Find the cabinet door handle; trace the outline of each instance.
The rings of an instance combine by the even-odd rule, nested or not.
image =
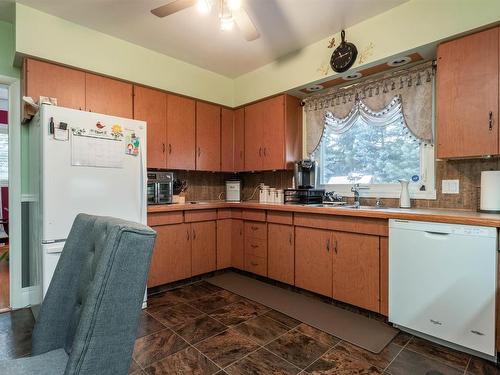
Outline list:
[[[259,150],[259,156],[262,157],[262,147],[260,147]]]
[[[168,147],[169,145],[169,153],[170,155],[172,151],[172,147],[170,143],[169,143]]]
[[[290,234],[289,237],[289,244],[292,245],[292,234]]]
[[[267,149],[265,146],[263,150],[264,156],[267,156]]]
[[[251,226],[251,229],[255,231],[256,230],[258,230],[258,227],[254,226]]]
[[[489,113],[489,130],[492,131],[493,129],[493,113],[491,110]]]
[[[338,254],[338,244],[336,238],[334,241],[334,250],[335,254]]]
[[[198,147],[198,157],[200,157],[201,153],[201,149],[202,148]]]
[[[326,249],[329,253],[330,249],[330,239],[327,239],[326,245]]]
[[[251,247],[254,248],[258,248],[258,245],[252,244],[251,243]]]
[[[256,266],[259,264],[257,262],[251,261],[251,265]]]
[[[240,236],[242,236],[243,232],[242,234],[242,230],[241,227],[239,232]]]
[[[187,239],[189,242],[190,236],[189,229],[186,230],[187,235]]]
[[[166,150],[165,143],[162,143],[162,151],[164,154]]]
[[[193,229],[193,240],[197,239],[196,238],[196,233],[194,227]]]

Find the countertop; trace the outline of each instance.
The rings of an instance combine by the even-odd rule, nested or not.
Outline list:
[[[414,208],[408,209],[383,207],[383,208],[362,207],[357,209],[353,208],[331,207],[318,207],[301,205],[267,204],[249,201],[239,203],[235,202],[213,201],[206,201],[204,202],[166,205],[148,206],[148,213],[152,213],[178,211],[211,209],[234,208],[283,211],[299,213],[322,214],[342,216],[360,217],[364,217],[386,219],[397,219],[427,221],[469,225],[476,225],[494,227],[500,228],[500,214],[490,214],[467,210],[453,209],[426,209]]]

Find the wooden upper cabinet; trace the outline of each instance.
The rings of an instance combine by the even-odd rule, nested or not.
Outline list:
[[[294,227],[290,225],[268,223],[268,277],[272,279],[277,280],[292,285],[294,284],[294,251],[295,247],[294,240]]]
[[[380,312],[380,267],[379,236],[374,236],[354,233],[334,232],[332,237],[333,261],[333,298],[338,300],[376,312]]]
[[[195,170],[195,149],[196,145],[195,106],[195,101],[191,99],[169,94],[167,98],[167,168],[174,169]]]
[[[220,171],[221,149],[221,107],[219,106],[202,102],[196,102],[196,170],[203,171]]]
[[[88,111],[126,118],[133,118],[133,88],[132,84],[109,78],[89,73],[85,73],[86,110]]]
[[[299,227],[295,227],[295,286],[330,297],[332,297],[332,269],[333,265],[332,256],[332,243],[331,232],[327,230]]]
[[[499,154],[499,27],[491,29],[460,38],[440,45],[437,52],[437,80],[436,97],[437,123],[436,127],[437,135],[437,158],[454,158],[473,157]]]
[[[190,224],[175,224],[171,225],[154,226],[157,236],[153,253],[148,280],[148,287],[152,287],[191,277],[191,257],[190,228]]]
[[[244,159],[245,129],[245,111],[243,107],[234,111],[234,133],[233,150],[234,154],[233,158],[234,162],[234,171],[236,172],[243,171],[245,167],[244,164]]]
[[[148,168],[166,168],[166,119],[167,115],[166,104],[166,94],[160,91],[139,86],[134,86],[134,119],[142,120],[147,122],[147,164]]]
[[[31,59],[25,59],[25,95],[31,97],[37,102],[40,96],[44,96],[57,98],[58,106],[81,110],[85,110],[85,72],[68,68],[53,64]]]
[[[258,102],[245,107],[244,119],[245,123],[244,129],[245,135],[245,171],[264,170],[274,170],[291,169],[295,160],[300,159],[301,151],[301,128],[300,103],[298,99],[287,95],[281,95]]]
[[[216,269],[216,221],[207,221],[201,222],[191,223],[192,262],[192,275],[197,275],[213,271]]]
[[[220,136],[221,152],[221,171],[230,172],[235,172],[234,165],[234,111],[226,108],[221,108],[221,132]]]

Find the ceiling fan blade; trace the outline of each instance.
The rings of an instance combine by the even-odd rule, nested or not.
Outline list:
[[[233,12],[233,15],[235,22],[247,41],[252,41],[257,39],[261,36],[255,25],[246,11],[242,7],[238,10]]]
[[[197,0],[174,0],[169,3],[151,10],[151,13],[159,17],[164,17],[173,14],[182,10],[190,7],[196,4]]]

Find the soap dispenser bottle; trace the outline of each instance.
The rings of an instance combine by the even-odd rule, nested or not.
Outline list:
[[[400,204],[400,208],[409,208],[411,207],[411,203],[409,191],[409,181],[404,179],[400,179],[397,181],[399,181],[401,185]]]

